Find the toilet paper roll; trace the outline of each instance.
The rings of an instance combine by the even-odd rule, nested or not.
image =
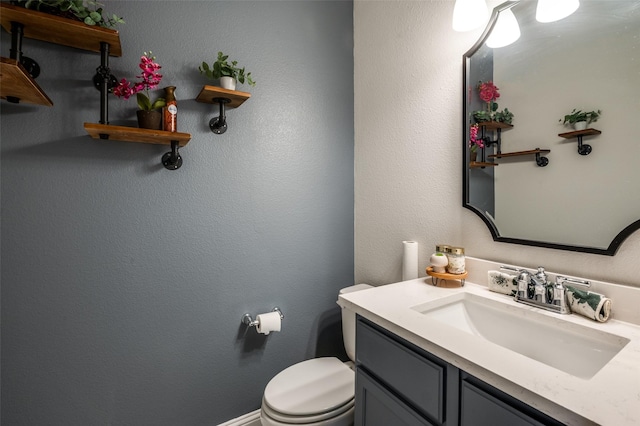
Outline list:
[[[418,278],[418,243],[414,241],[403,241],[403,252],[402,275],[402,281],[404,281]]]
[[[267,335],[271,332],[279,332],[281,328],[281,318],[279,312],[271,312],[269,313],[259,314],[256,318],[258,322],[257,328],[257,332],[263,334]]]

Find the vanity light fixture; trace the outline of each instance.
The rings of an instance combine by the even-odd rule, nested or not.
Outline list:
[[[456,0],[454,7],[452,26],[455,31],[463,32],[472,30],[486,25],[489,17],[489,12],[485,0]]]
[[[547,23],[557,21],[569,16],[577,10],[580,4],[579,0],[538,0],[536,11],[536,21],[543,23]]]
[[[521,34],[517,20],[511,9],[507,9],[502,11],[499,16],[494,28],[486,42],[486,45],[491,48],[500,48],[509,45],[518,40]]]

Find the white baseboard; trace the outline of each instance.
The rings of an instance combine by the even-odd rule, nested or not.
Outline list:
[[[252,412],[218,425],[219,426],[261,426],[260,417],[260,411],[259,409]]]

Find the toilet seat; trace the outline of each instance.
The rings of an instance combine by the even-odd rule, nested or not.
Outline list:
[[[261,409],[261,415],[263,420],[267,418],[271,425],[299,425],[310,426],[318,424],[324,425],[329,424],[345,419],[349,419],[352,424],[355,399],[352,399],[344,405],[335,410],[310,416],[288,416],[274,411],[267,405],[264,400]]]
[[[269,382],[265,389],[262,407],[262,413],[276,424],[309,424],[317,422],[346,419],[352,415],[354,403],[354,371],[337,358],[333,357],[325,357],[307,360],[289,367],[278,374]]]

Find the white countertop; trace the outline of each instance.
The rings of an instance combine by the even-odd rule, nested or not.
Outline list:
[[[598,323],[576,314],[562,315],[517,303],[511,297],[489,291],[487,287],[467,282],[464,287],[451,289],[432,286],[430,278],[421,278],[413,280],[390,284],[339,296],[338,304],[347,308],[433,354],[560,421],[570,425],[609,425],[613,426],[640,425],[640,326],[612,319],[605,323]],[[426,317],[411,307],[443,298],[461,292],[469,292],[527,310],[535,310],[558,321],[567,321],[629,339],[629,343],[610,361],[590,379],[579,378],[485,340]]]

